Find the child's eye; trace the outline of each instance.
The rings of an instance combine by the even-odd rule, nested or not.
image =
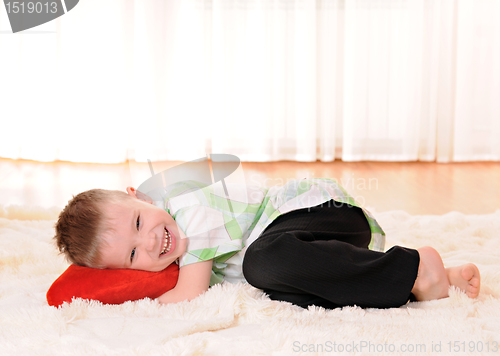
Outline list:
[[[139,215],[136,222],[136,226],[137,230],[139,230],[140,222],[140,217]]]
[[[135,255],[136,249],[137,248],[134,248],[131,253],[130,260],[132,262]]]

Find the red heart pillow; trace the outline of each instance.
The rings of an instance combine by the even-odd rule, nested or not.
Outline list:
[[[179,268],[177,264],[173,263],[161,272],[151,272],[128,269],[96,269],[74,265],[70,265],[66,270],[51,286],[46,295],[49,306],[59,306],[65,302],[71,303],[72,298],[79,297],[83,299],[90,299],[99,301],[105,304],[120,304],[130,300],[139,300],[147,297],[152,299],[156,298],[175,287],[178,279]]]

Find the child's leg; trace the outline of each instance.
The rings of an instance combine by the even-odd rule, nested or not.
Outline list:
[[[373,251],[335,240],[325,241],[314,240],[314,236],[311,232],[291,231],[284,233],[262,236],[248,248],[243,263],[243,273],[248,282],[254,286],[264,290],[272,299],[286,301],[305,307],[312,304],[329,308],[351,305],[380,308],[397,307],[405,304],[409,299],[417,274],[419,262],[419,255],[417,251],[400,247],[395,247],[385,253]]]
[[[371,231],[361,209],[343,205],[335,207],[312,208],[286,214],[276,219],[248,249],[243,262],[243,270],[245,277],[249,283],[269,294],[272,299],[288,301],[304,307],[312,304],[331,308],[348,305],[356,305],[364,307],[391,307],[403,305],[408,301],[418,271],[419,255],[417,251],[398,247],[392,249],[386,253],[371,251],[366,248],[371,238]]]
[[[420,261],[417,278],[413,287],[412,292],[418,300],[429,300],[443,298],[448,296],[449,285],[453,285],[466,292],[469,297],[474,298],[478,296],[480,287],[480,276],[478,268],[471,263],[445,269],[441,258],[438,252],[434,249],[430,247],[417,248],[420,256]]]

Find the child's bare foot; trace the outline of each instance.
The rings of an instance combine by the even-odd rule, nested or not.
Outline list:
[[[469,263],[460,266],[454,267],[446,268],[446,273],[447,273],[450,284],[455,286],[462,290],[466,293],[468,297],[472,298],[476,298],[478,296],[480,288],[480,276],[479,269],[473,263]]]
[[[431,247],[422,247],[417,250],[420,256],[420,261],[417,276],[412,291],[411,291],[418,301],[422,301],[438,299],[448,297],[448,291],[450,284],[447,273],[444,267],[441,257],[437,251]],[[454,276],[457,273],[453,272]]]

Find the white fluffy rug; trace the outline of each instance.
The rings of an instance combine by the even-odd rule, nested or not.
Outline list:
[[[482,274],[482,289],[479,298],[472,300],[459,291],[450,290],[450,298],[429,302],[411,303],[400,308],[383,310],[353,307],[331,310],[316,308],[304,310],[286,303],[271,301],[258,290],[246,285],[221,285],[213,287],[207,293],[191,302],[162,306],[151,300],[143,300],[116,306],[78,300],[57,309],[46,304],[45,294],[50,285],[67,266],[52,243],[54,220],[25,221],[54,215],[45,211],[2,212],[10,219],[0,218],[0,355],[244,355],[307,355],[332,353],[393,355],[452,354],[500,354],[500,210],[488,215],[465,215],[455,212],[440,216],[413,216],[401,211],[374,214],[387,233],[388,247],[395,244],[411,247],[431,245],[441,253],[447,267],[471,261],[477,264]],[[14,215],[24,220],[10,220]]]

